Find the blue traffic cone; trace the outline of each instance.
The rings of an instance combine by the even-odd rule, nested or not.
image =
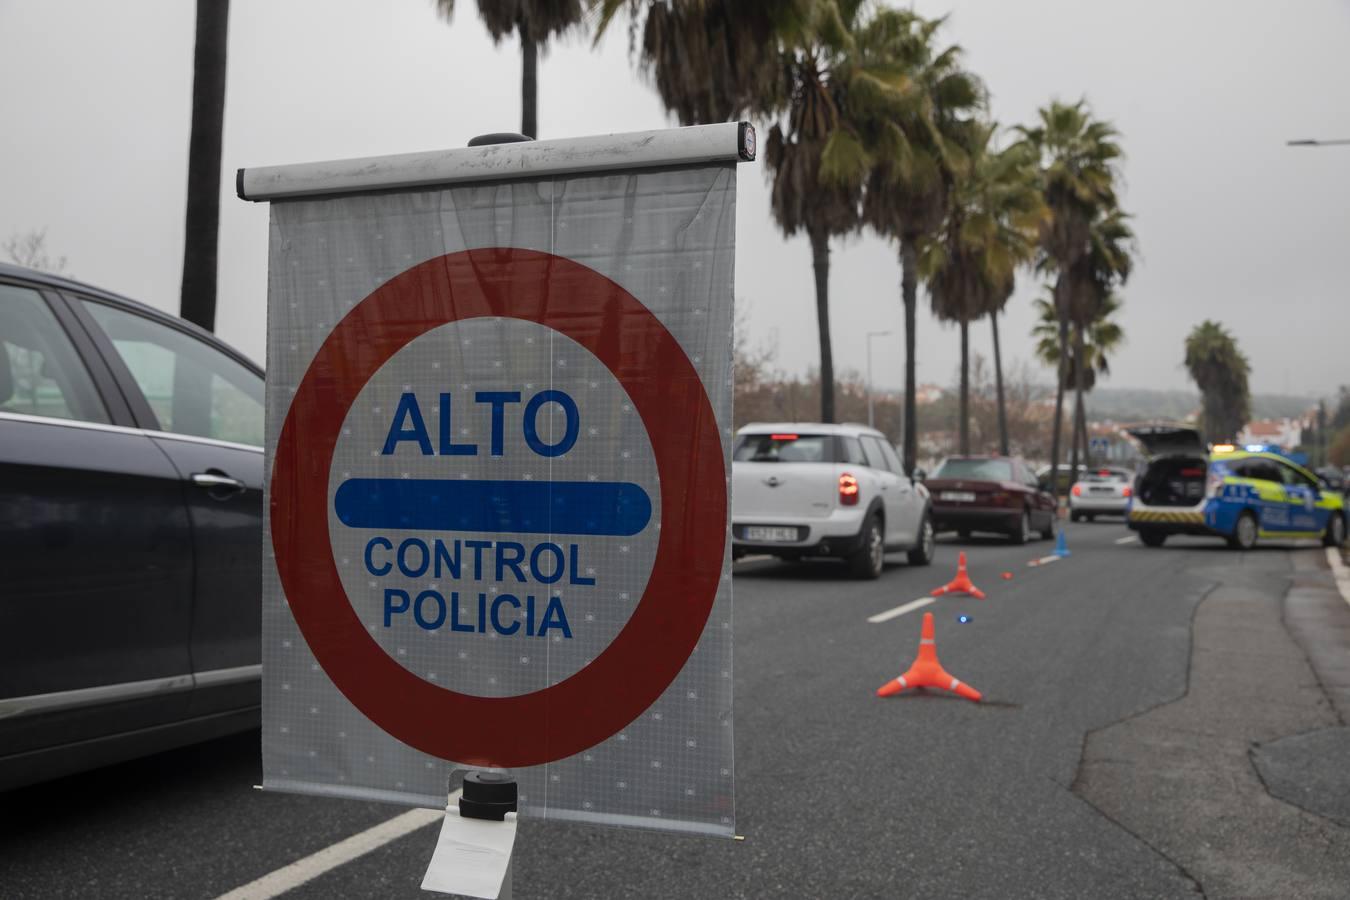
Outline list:
[[[1062,527],[1058,530],[1056,544],[1054,550],[1054,555],[1061,558],[1070,556],[1070,551],[1067,546],[1066,530]]]

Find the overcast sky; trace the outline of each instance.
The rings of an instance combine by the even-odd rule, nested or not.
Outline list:
[[[923,0],[915,5],[925,14],[951,13],[944,37],[967,48],[969,65],[990,85],[994,116],[1004,124],[1028,121],[1048,98],[1087,99],[1123,133],[1126,208],[1134,215],[1142,258],[1123,296],[1127,346],[1112,364],[1111,386],[1189,387],[1181,362],[1183,334],[1201,319],[1216,318],[1229,327],[1252,362],[1254,391],[1328,394],[1350,378],[1350,147],[1287,148],[1289,137],[1350,138],[1350,2],[1339,0],[1092,3],[1072,0]],[[181,271],[194,20],[189,0],[0,0],[0,239],[45,226],[49,248],[81,279],[176,312]],[[220,254],[219,334],[259,361],[264,356],[267,208],[234,198],[235,168],[459,146],[478,133],[519,128],[519,53],[513,42],[494,47],[467,0],[449,26],[436,17],[432,0],[234,0],[231,11]],[[804,239],[783,240],[772,223],[763,166],[740,167],[737,291],[753,342],[773,342],[779,367],[800,373],[818,360],[809,247]],[[563,39],[540,64],[540,136],[544,138],[669,126],[655,93],[634,75],[622,26],[595,51],[584,38]],[[836,244],[831,282],[835,358],[843,369],[864,367],[866,331],[892,329],[891,337],[875,339],[874,380],[885,387],[903,384],[902,325],[895,246],[868,234]],[[931,320],[924,296],[918,336],[920,381],[950,383],[958,357],[956,333]],[[1041,288],[1024,275],[1005,322],[1006,356],[1030,360],[1031,300]],[[988,353],[988,328],[975,330],[975,351]]]

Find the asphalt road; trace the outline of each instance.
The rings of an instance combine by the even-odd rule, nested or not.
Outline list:
[[[1070,558],[1035,568],[1026,563],[1051,551],[1050,541],[1016,548],[995,540],[943,543],[932,568],[909,568],[898,555],[878,582],[850,582],[835,565],[751,560],[737,564],[735,585],[737,822],[742,842],[525,821],[516,847],[515,897],[1025,897],[1053,898],[1239,896],[1245,887],[1241,872],[1212,878],[1204,829],[1173,827],[1198,811],[1183,789],[1192,778],[1181,762],[1132,794],[1117,762],[1149,771],[1148,759],[1117,760],[1110,754],[1128,724],[1147,730],[1151,711],[1188,709],[1205,699],[1187,692],[1196,647],[1226,640],[1222,627],[1246,620],[1289,637],[1289,654],[1302,655],[1278,613],[1296,573],[1316,567],[1320,550],[1266,549],[1239,555],[1212,541],[1178,539],[1161,550],[1142,549],[1119,524],[1070,525]],[[216,897],[403,812],[396,807],[259,792],[258,735],[252,733],[0,796],[0,897]],[[415,897],[436,835],[429,825],[334,868],[284,895],[288,897]],[[981,705],[937,693],[878,699],[874,690],[909,666],[924,610],[936,616],[938,651],[947,670],[985,693]],[[957,549],[968,551],[971,577],[989,599],[949,598],[875,625],[867,618],[921,596],[953,575]],[[1317,679],[1290,668],[1284,677],[1314,722],[1345,725],[1325,698],[1317,707]],[[1241,816],[1250,795],[1209,797],[1203,814]],[[1350,832],[1334,821],[1297,809],[1297,828],[1309,817],[1332,831],[1331,849]],[[1244,606],[1213,607],[1228,581],[1242,586]],[[1278,681],[1257,703],[1277,707],[1286,702]],[[1317,870],[1300,896],[1323,896]],[[1226,656],[1203,676],[1223,682]],[[1244,723],[1240,702],[1222,726]],[[1182,744],[1207,740],[1179,732]]]

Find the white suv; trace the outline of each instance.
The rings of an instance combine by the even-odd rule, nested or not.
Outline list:
[[[905,475],[896,451],[879,431],[857,424],[779,423],[752,423],[739,430],[733,456],[733,553],[736,558],[751,553],[770,553],[788,561],[809,557],[844,557],[857,577],[878,578],[886,551],[906,551],[911,564],[925,565],[932,561],[935,546],[928,491],[917,481]]]

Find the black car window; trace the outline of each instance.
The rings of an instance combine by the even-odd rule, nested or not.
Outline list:
[[[162,429],[177,433],[260,446],[263,442],[264,382],[249,369],[209,345],[181,331],[139,315],[93,301],[84,301],[89,312],[105,331],[151,407]]]
[[[81,359],[50,308],[37,291],[19,286],[0,284],[0,411],[102,423],[110,422],[107,412]]]
[[[1318,485],[1290,466],[1276,463],[1285,485],[1307,487],[1316,489]]]
[[[975,480],[1012,481],[1012,462],[1006,459],[950,458],[943,461],[935,477],[940,478],[963,478]]]
[[[1279,469],[1275,463],[1260,459],[1249,459],[1233,465],[1241,476],[1249,478],[1277,483],[1282,483],[1283,479]]]

